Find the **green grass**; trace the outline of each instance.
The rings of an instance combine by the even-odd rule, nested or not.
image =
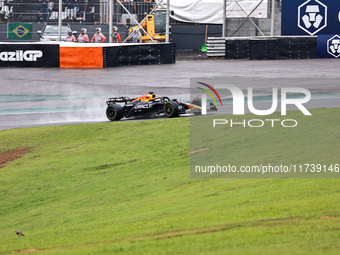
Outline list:
[[[239,167],[244,165],[249,166],[271,165],[272,166],[286,166],[290,167],[291,164],[297,166],[297,172],[293,174],[283,174],[280,176],[309,177],[323,177],[332,178],[340,175],[339,171],[340,137],[340,108],[335,108],[331,109],[316,109],[312,110],[312,116],[305,116],[299,111],[295,111],[289,112],[288,116],[282,116],[277,112],[269,116],[255,116],[250,114],[243,116],[235,116],[227,115],[192,118],[191,123],[191,152],[203,148],[210,148],[207,151],[193,154],[191,162],[192,166],[192,174],[195,166],[208,165],[231,165]],[[254,128],[241,124],[230,126],[231,119],[237,123],[248,123],[249,120],[256,119],[276,119],[275,123],[273,128],[270,121],[266,122],[262,128]],[[279,173],[262,175],[262,173],[248,173],[244,174],[240,173],[223,173],[222,176],[245,177],[278,177]],[[297,126],[293,128],[282,127],[280,123],[286,119],[293,119],[297,121]],[[321,165],[321,172],[305,172],[305,164]],[[213,128],[213,119],[226,119],[230,123],[223,125],[217,125]],[[201,173],[198,174],[194,173],[193,176],[203,176],[210,177],[222,175],[216,172],[214,175]],[[331,171],[323,172],[324,168],[332,170],[337,170],[339,172]],[[302,165],[302,173],[299,172]]]
[[[339,179],[191,179],[189,170],[190,128],[189,118],[180,118],[135,122],[123,122],[7,130],[0,132],[0,152],[4,155],[21,148],[26,148],[27,153],[0,168],[0,254],[6,254],[16,250],[37,249],[33,254],[254,254],[337,254],[340,249],[340,196]],[[327,127],[330,114],[339,121],[339,109],[312,110]],[[306,154],[313,152],[318,144],[322,144],[322,139],[312,139],[320,130],[320,126],[311,126],[308,131],[311,145],[305,148]],[[250,131],[233,135],[234,140],[254,139]],[[332,141],[339,146],[339,138],[333,129],[323,128],[333,136]],[[267,132],[267,137],[261,142],[270,144],[275,135]],[[333,158],[339,159],[339,147],[329,152]],[[25,237],[16,237],[15,230],[23,232]],[[238,158],[245,157],[240,150]]]

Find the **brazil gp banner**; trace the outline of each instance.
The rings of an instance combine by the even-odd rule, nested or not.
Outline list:
[[[27,40],[31,38],[32,34],[32,23],[8,23],[7,32],[8,30],[8,39],[21,40]]]
[[[330,0],[282,0],[282,26],[281,35],[308,35],[312,36],[317,35],[331,34],[335,34],[339,33],[340,29],[340,1]]]
[[[59,52],[59,44],[51,45],[47,44],[19,43],[0,43],[0,67],[60,67]]]

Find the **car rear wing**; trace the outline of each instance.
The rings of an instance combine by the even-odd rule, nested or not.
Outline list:
[[[109,101],[108,99],[107,104],[120,103],[127,103],[133,100],[134,99],[132,99],[128,97],[112,97],[114,98],[109,98]]]

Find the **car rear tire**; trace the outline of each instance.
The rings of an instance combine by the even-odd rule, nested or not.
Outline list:
[[[112,104],[114,105],[110,105],[107,107],[106,114],[107,118],[111,121],[117,121],[124,117],[124,111],[121,105],[117,104]]]
[[[169,118],[178,116],[178,103],[174,101],[169,101],[165,103],[164,108],[164,112],[165,116],[169,117]]]

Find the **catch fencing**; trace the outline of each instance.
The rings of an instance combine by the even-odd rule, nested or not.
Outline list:
[[[0,22],[57,22],[59,13],[59,0],[47,0],[43,1],[35,0],[28,1],[20,0],[15,1],[5,0],[0,0]],[[63,22],[73,22],[95,24],[108,24],[109,20],[109,0],[63,0],[61,13]],[[164,8],[166,0],[153,1],[155,0],[139,0],[128,1],[120,0],[121,1],[113,0],[113,20],[114,24],[131,25],[138,25],[135,21],[139,22],[155,8]]]

